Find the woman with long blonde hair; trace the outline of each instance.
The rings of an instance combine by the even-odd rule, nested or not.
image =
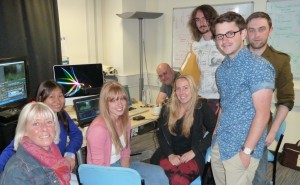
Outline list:
[[[168,180],[162,168],[159,166],[138,162],[134,162],[130,163],[130,132],[131,124],[128,113],[128,97],[122,85],[117,82],[108,82],[102,86],[99,103],[100,109],[100,115],[95,118],[89,127],[87,133],[87,163],[103,166],[122,167],[129,167],[138,171],[147,185],[168,185]]]
[[[160,146],[152,157],[151,159],[151,163],[160,165],[165,171],[169,179],[171,185],[188,185],[202,173],[204,165],[204,158],[206,150],[210,145],[212,135],[216,122],[216,118],[213,112],[210,108],[205,99],[200,98],[197,94],[197,88],[191,75],[181,75],[175,81],[171,100],[162,109],[158,121],[158,131],[157,135]]]

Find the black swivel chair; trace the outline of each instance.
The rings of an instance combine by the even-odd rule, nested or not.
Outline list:
[[[79,174],[78,169],[81,164],[86,164],[87,162],[86,158],[87,154],[87,148],[86,146],[81,148],[76,152],[75,158],[76,156],[76,161],[77,165],[76,170],[76,174],[79,185],[83,185],[80,182]]]
[[[274,153],[274,155],[272,152],[268,151],[268,161],[273,163],[273,168],[271,184],[275,185],[276,181],[276,172],[278,157],[279,150],[284,136],[284,133],[286,129],[286,123],[287,122],[283,121],[279,129],[276,134],[275,139],[277,141],[277,145],[275,150]]]

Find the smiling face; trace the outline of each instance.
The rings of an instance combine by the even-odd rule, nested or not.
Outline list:
[[[45,100],[44,103],[48,105],[55,113],[60,112],[63,108],[65,103],[65,99],[63,93],[59,87],[57,87],[51,91],[49,95]]]
[[[244,42],[243,42],[246,37],[247,34],[246,29],[244,29],[239,32],[238,33],[239,29],[235,22],[225,22],[221,23],[217,23],[215,26],[215,28],[216,38],[218,37],[218,35],[223,35],[223,39],[217,39],[216,40],[216,42],[218,46],[223,52],[224,54],[229,55],[229,56],[232,60],[237,54],[244,46]],[[229,33],[231,32],[236,32],[233,37],[231,38],[225,37],[227,36],[223,34]]]
[[[190,86],[187,80],[183,78],[179,78],[176,82],[175,88],[175,92],[177,97],[181,104],[186,104],[191,100],[192,96],[192,91]]]
[[[263,49],[267,46],[268,38],[271,34],[272,33],[272,29],[269,25],[267,19],[263,18],[255,18],[251,20],[250,20],[247,25],[248,36],[248,41],[252,49]]]
[[[166,85],[172,85],[174,80],[174,72],[170,67],[169,65],[163,63],[158,66],[156,71],[157,71],[158,76],[161,82],[162,83]]]
[[[119,94],[117,95],[108,102],[108,108],[111,116],[116,119],[123,115],[125,110],[126,108],[127,110],[127,100],[126,95],[121,95]]]
[[[45,149],[45,150],[49,150],[50,146],[54,141],[55,135],[55,124],[54,119],[48,116],[46,117],[45,115],[39,114],[33,119],[30,119],[26,125],[24,136],[26,136],[35,144]]]

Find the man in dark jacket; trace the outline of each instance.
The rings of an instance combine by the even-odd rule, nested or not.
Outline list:
[[[255,12],[249,16],[246,22],[247,23],[248,39],[249,46],[250,51],[256,54],[261,56],[269,61],[273,66],[275,70],[275,89],[277,90],[276,97],[277,97],[276,108],[274,119],[269,126],[269,131],[266,140],[266,146],[264,150],[264,155],[257,169],[254,180],[253,179],[253,184],[258,185],[266,185],[267,161],[267,148],[274,140],[277,132],[281,124],[285,119],[291,109],[292,110],[294,103],[294,91],[293,76],[291,72],[290,57],[286,54],[282,52],[276,50],[271,46],[267,45],[268,38],[271,34],[273,29],[271,19],[267,13],[263,12]]]

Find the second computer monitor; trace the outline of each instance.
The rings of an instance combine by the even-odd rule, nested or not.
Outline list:
[[[54,78],[57,83],[63,86],[63,87],[65,91],[65,97],[67,98],[72,97],[76,97],[94,95],[98,95],[104,82],[102,64],[100,63],[96,63],[98,64],[91,64],[69,65],[55,65],[53,68]]]

